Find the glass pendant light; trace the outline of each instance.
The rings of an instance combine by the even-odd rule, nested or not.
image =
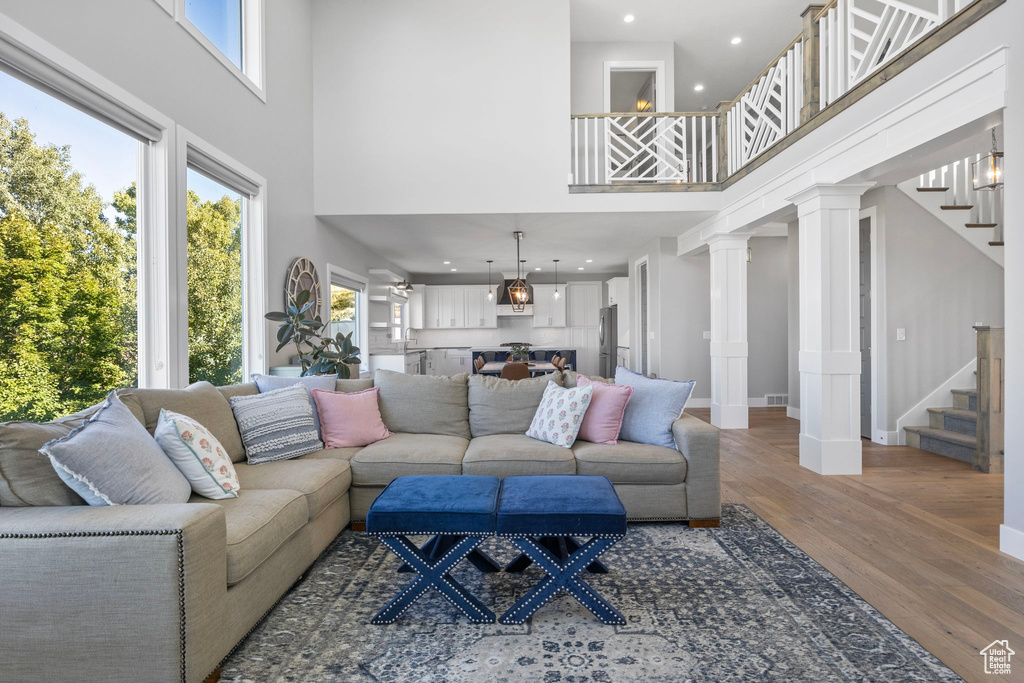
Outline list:
[[[529,290],[522,278],[522,264],[524,261],[520,259],[520,243],[524,237],[522,231],[514,231],[514,237],[516,241],[517,255],[517,279],[512,282],[508,288],[513,311],[518,312],[523,312],[528,301],[529,297]]]
[[[553,259],[555,271],[555,289],[552,297],[556,302],[562,297],[558,289],[558,267],[559,259]]]
[[[991,153],[972,164],[972,177],[974,190],[995,190],[1003,185],[1003,153],[997,150],[996,135],[993,127],[992,132],[992,148]]]
[[[495,295],[491,285],[491,265],[493,262],[493,260],[488,260],[488,286],[487,301],[494,301]]]

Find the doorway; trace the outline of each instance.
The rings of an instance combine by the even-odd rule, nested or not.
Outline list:
[[[665,79],[666,68],[664,61],[605,61],[604,66],[604,109],[606,113],[661,112],[670,111],[668,85]]]
[[[871,373],[872,359],[872,345],[871,248],[871,218],[861,218],[859,224],[859,273],[860,277],[859,298],[861,363],[860,386],[861,420],[861,436],[873,440],[872,425],[872,377]]]
[[[638,337],[635,341],[637,345],[637,366],[640,373],[646,376],[649,374],[648,365],[649,316],[648,303],[648,262],[646,258],[637,262],[636,267],[638,328]]]

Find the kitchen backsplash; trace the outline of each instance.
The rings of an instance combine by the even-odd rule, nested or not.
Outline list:
[[[405,353],[407,344],[404,341],[400,342],[393,342],[391,338],[392,328],[371,328],[369,331],[369,352],[372,354],[393,354],[400,355]]]
[[[500,317],[498,321],[498,328],[492,329],[416,330],[417,340],[409,344],[410,348],[438,348],[496,346],[505,343],[525,341],[537,346],[560,346],[569,344],[569,332],[567,328],[534,328],[532,317],[515,318],[511,317]]]

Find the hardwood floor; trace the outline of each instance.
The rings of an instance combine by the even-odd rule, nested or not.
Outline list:
[[[798,465],[799,422],[786,417],[784,408],[751,409],[749,430],[724,430],[721,436],[723,501],[746,504],[967,681],[1024,681],[1024,563],[998,551],[998,531],[1002,518],[1003,477],[973,471],[967,464],[909,447],[880,446],[864,440],[864,473],[859,476],[820,476]],[[984,675],[980,650],[996,639],[1008,639],[1010,647],[1020,654],[1012,658],[1013,676]],[[695,409],[687,411],[709,421],[709,409]]]

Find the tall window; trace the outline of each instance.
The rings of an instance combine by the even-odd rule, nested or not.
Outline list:
[[[19,419],[44,420],[101,402],[108,390],[138,383],[138,343],[136,225],[135,216],[138,142],[134,139],[0,71],[0,420]]]
[[[238,193],[190,168],[187,173],[187,246],[189,382],[205,380],[217,385],[225,385],[241,382],[243,365],[243,227],[246,200]]]
[[[198,29],[239,69],[243,69],[243,29],[242,0],[186,0],[185,10],[186,18]]]
[[[359,303],[358,290],[352,285],[336,284],[332,281],[331,288],[331,335],[355,333],[352,341],[358,346],[358,310]]]

